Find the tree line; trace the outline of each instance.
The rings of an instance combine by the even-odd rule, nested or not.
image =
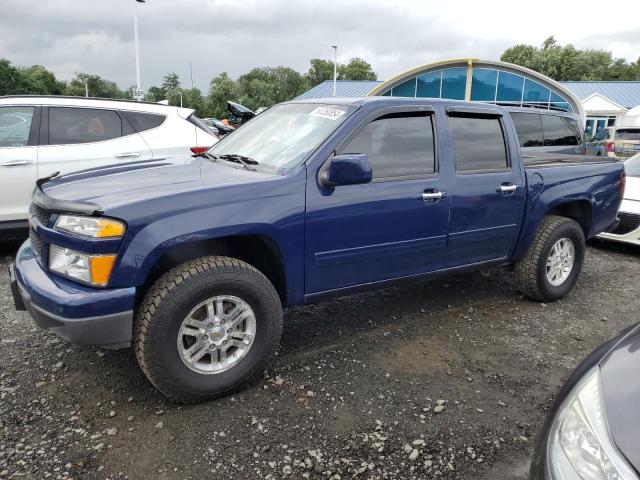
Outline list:
[[[580,50],[569,44],[561,46],[552,35],[544,41],[541,47],[521,44],[509,48],[501,55],[501,60],[529,68],[558,81],[579,81],[598,80],[602,81],[629,80],[640,80],[640,57],[634,62],[629,62],[621,58],[614,58],[610,51],[591,49]]]
[[[333,79],[334,65],[332,61],[317,58],[310,60],[310,69],[303,74],[289,67],[256,67],[234,80],[225,71],[211,80],[208,93],[204,94],[199,88],[184,88],[177,73],[167,73],[160,84],[148,88],[145,100],[155,102],[166,100],[172,105],[193,108],[200,118],[210,117],[223,118],[228,114],[226,103],[230,99],[255,110],[260,107],[267,107],[280,102],[290,100],[325,80]],[[68,82],[57,80],[54,74],[44,67],[36,65],[27,68],[14,66],[7,59],[0,59],[0,95],[25,95],[30,94],[84,96],[87,91],[91,97],[132,99],[132,87],[126,90],[120,90],[116,84],[97,75],[78,73]],[[344,64],[337,64],[337,78],[341,80],[376,80],[377,76],[368,62],[359,58],[354,58]]]
[[[166,100],[171,104],[195,109],[197,116],[222,118],[227,115],[226,102],[232,100],[251,108],[268,107],[276,103],[289,100],[322,82],[333,78],[333,61],[315,58],[310,60],[310,66],[305,74],[288,67],[257,67],[233,80],[225,71],[211,80],[208,91],[203,93],[199,88],[184,88],[177,73],[167,73],[160,84],[148,87],[146,100],[154,102]],[[633,62],[614,57],[610,51],[591,49],[580,50],[569,44],[563,46],[558,44],[554,37],[548,37],[540,47],[522,44],[509,47],[501,56],[501,60],[527,67],[559,81],[572,80],[640,80],[640,59]],[[0,95],[14,95],[35,94],[84,96],[87,89],[91,97],[132,99],[132,88],[122,90],[113,82],[94,74],[78,73],[68,82],[58,80],[53,73],[42,66],[21,67],[13,66],[9,60],[0,59]],[[348,62],[337,66],[337,78],[341,80],[376,80],[377,76],[371,65],[361,58],[353,58]]]

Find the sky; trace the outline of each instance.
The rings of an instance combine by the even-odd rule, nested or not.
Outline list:
[[[225,70],[233,79],[256,66],[287,66],[306,73],[311,58],[332,58],[331,45],[338,45],[338,63],[346,62],[353,57],[362,57],[372,64],[380,79],[385,79],[405,69],[445,58],[466,57],[497,60],[507,47],[520,43],[539,45],[551,34],[562,44],[571,43],[578,47],[610,50],[616,56],[635,61],[640,55],[640,1],[617,0],[604,9],[602,0],[469,1],[465,0],[271,0],[149,0],[142,5],[131,0],[0,0],[0,56],[19,66],[42,65],[54,72],[59,79],[68,80],[77,72],[96,73],[124,88],[135,84],[135,60],[133,36],[133,9],[137,7],[139,20],[142,88],[159,84],[166,73],[176,71],[185,87],[190,87],[189,60],[193,66],[193,84],[206,92],[211,79]]]

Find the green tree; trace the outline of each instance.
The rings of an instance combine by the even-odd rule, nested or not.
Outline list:
[[[568,80],[629,80],[640,79],[640,70],[637,63],[629,63],[623,59],[615,59],[609,51],[591,49],[579,50],[570,44],[563,46],[559,45],[553,36],[545,40],[540,48],[529,45],[516,45],[507,49],[501,56],[501,60],[523,66],[532,69],[559,81]]]
[[[235,83],[226,72],[222,72],[210,82],[210,87],[206,102],[208,114],[219,119],[224,118],[228,112],[226,104],[227,100],[232,100],[236,99],[235,92]]]
[[[9,95],[18,93],[18,89],[21,82],[21,75],[18,69],[11,64],[11,62],[5,59],[0,59],[0,95]]]
[[[158,102],[166,99],[167,95],[166,90],[162,87],[154,86],[150,86],[147,91],[147,96],[146,100],[153,102]]]
[[[364,60],[356,57],[351,59],[347,64],[338,64],[338,78],[345,80],[377,80],[377,75],[370,64]]]
[[[163,77],[163,81],[160,87],[166,92],[165,97],[168,101],[170,105],[180,106],[180,96],[182,92],[180,86],[181,84],[178,75],[175,73],[169,73]],[[184,97],[183,100],[183,106],[184,104]]]
[[[370,64],[364,60],[356,57],[351,59],[347,64],[339,64],[337,70],[337,80],[377,80],[377,75]],[[334,62],[316,58],[310,61],[311,65],[305,76],[307,83],[307,87],[310,88],[327,80],[332,80],[334,72]]]
[[[202,94],[201,90],[197,88],[191,89],[182,89],[183,97],[183,106],[185,107],[195,109],[195,116],[202,118],[207,116],[207,107],[205,99]]]
[[[280,102],[287,101],[304,92],[306,85],[304,78],[301,74],[288,67],[279,66],[277,67],[261,67],[255,68],[247,73],[240,76],[237,81],[238,91],[238,100],[247,107],[254,110],[260,107],[268,107]]]
[[[84,73],[76,73],[75,77],[68,83],[65,92],[66,95],[77,96],[85,96],[85,82],[88,87],[88,92],[90,97],[111,98],[125,98],[126,94],[120,90],[114,82],[103,79],[99,75],[95,75]]]
[[[64,82],[58,81],[53,73],[42,66],[34,65],[34,66],[19,69],[21,77],[21,84],[20,93],[29,94],[54,95],[60,95],[64,92],[65,86]]]
[[[333,73],[334,69],[332,61],[315,58],[310,60],[311,65],[305,76],[308,83],[308,87],[310,88],[333,78]]]

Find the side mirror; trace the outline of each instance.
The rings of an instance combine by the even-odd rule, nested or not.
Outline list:
[[[372,169],[371,164],[366,154],[342,154],[331,158],[328,168],[321,173],[320,178],[320,183],[326,187],[332,187],[340,185],[352,185],[369,183],[372,179]]]

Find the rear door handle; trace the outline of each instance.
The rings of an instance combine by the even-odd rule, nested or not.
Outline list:
[[[422,194],[422,200],[426,202],[436,202],[440,200],[446,196],[446,193],[439,191],[435,189],[427,189],[429,190],[425,190]]]
[[[32,162],[29,160],[12,160],[14,161],[10,161],[2,163],[1,166],[6,167],[22,166],[30,164]]]
[[[136,158],[140,156],[141,155],[140,152],[125,152],[127,153],[122,153],[115,155],[115,158],[121,159],[130,158]]]
[[[516,191],[517,191],[518,185],[513,184],[509,183],[505,183],[501,185],[495,190],[500,193],[512,193]]]

